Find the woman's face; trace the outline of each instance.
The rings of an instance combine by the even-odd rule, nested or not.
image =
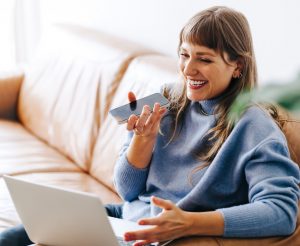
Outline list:
[[[204,46],[196,45],[187,42],[183,42],[180,48],[179,55],[180,56],[179,63],[180,69],[184,77],[185,82],[187,87],[187,98],[193,101],[197,101],[211,99],[222,94],[226,90],[230,83],[234,72],[237,68],[237,61],[229,61],[228,56],[225,52],[224,57],[228,63],[225,63],[220,54],[213,50]]]

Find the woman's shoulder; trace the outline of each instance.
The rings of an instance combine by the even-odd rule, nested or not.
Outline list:
[[[272,118],[269,114],[265,108],[259,105],[253,105],[246,109],[242,116],[240,120],[242,121],[246,121],[255,122],[260,120],[264,120],[266,122],[271,122],[273,121]]]
[[[237,123],[234,128],[237,130],[241,130],[249,135],[255,136],[262,139],[271,139],[281,141],[286,141],[283,133],[276,121],[268,112],[268,111],[261,106],[257,105],[253,105],[246,110],[240,119]]]
[[[257,105],[253,105],[248,108],[245,111],[241,117],[239,122],[250,123],[261,123],[262,125],[267,124],[272,124],[274,123],[276,125],[275,121],[273,119],[267,110],[263,106]]]

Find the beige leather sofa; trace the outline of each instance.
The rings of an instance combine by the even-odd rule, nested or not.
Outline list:
[[[127,91],[132,90],[140,97],[159,90],[161,85],[177,79],[177,72],[176,59],[161,55],[139,46],[100,32],[74,26],[59,26],[44,39],[35,59],[28,67],[16,73],[9,73],[0,75],[0,175],[7,174],[35,182],[54,185],[97,194],[106,203],[117,203],[122,201],[115,191],[112,180],[112,175],[114,164],[126,133],[124,125],[118,125],[108,114],[109,108],[123,104],[127,101]],[[295,233],[289,237],[279,237],[260,239],[227,239],[216,237],[193,237],[177,240],[171,245],[300,245],[300,229],[298,225]],[[0,231],[20,223],[20,219],[16,213],[2,178],[0,176]],[[284,126],[289,141],[293,158],[300,160],[300,124],[296,122],[289,122]]]

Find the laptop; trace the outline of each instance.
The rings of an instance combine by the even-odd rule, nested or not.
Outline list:
[[[84,245],[95,246],[109,246],[132,245],[134,242],[126,242],[122,239],[125,232],[128,231],[144,229],[150,226],[141,226],[134,222],[110,217],[107,216],[105,207],[99,198],[92,194],[65,189],[33,183],[8,176],[3,176],[16,209],[27,233],[30,239],[35,243],[43,245],[66,246],[80,246]],[[170,241],[164,243],[151,245],[167,245]]]

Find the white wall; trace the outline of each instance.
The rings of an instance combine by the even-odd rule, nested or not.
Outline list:
[[[278,80],[283,82],[293,78],[300,69],[300,32],[297,27],[300,22],[300,1],[294,0],[254,0],[250,1],[234,0],[213,1],[207,0],[50,0],[42,0],[42,18],[44,27],[53,22],[65,22],[78,23],[138,42],[163,53],[176,57],[176,51],[178,39],[178,34],[181,28],[190,17],[200,10],[213,5],[225,5],[241,11],[245,14],[249,21],[252,31],[261,82],[266,83],[271,81]]]
[[[14,44],[13,21],[12,23],[13,17],[13,13],[14,3],[11,1],[2,1],[0,0],[0,28],[1,32],[0,45],[0,72],[5,71],[11,70],[15,66],[14,57],[15,55]]]

